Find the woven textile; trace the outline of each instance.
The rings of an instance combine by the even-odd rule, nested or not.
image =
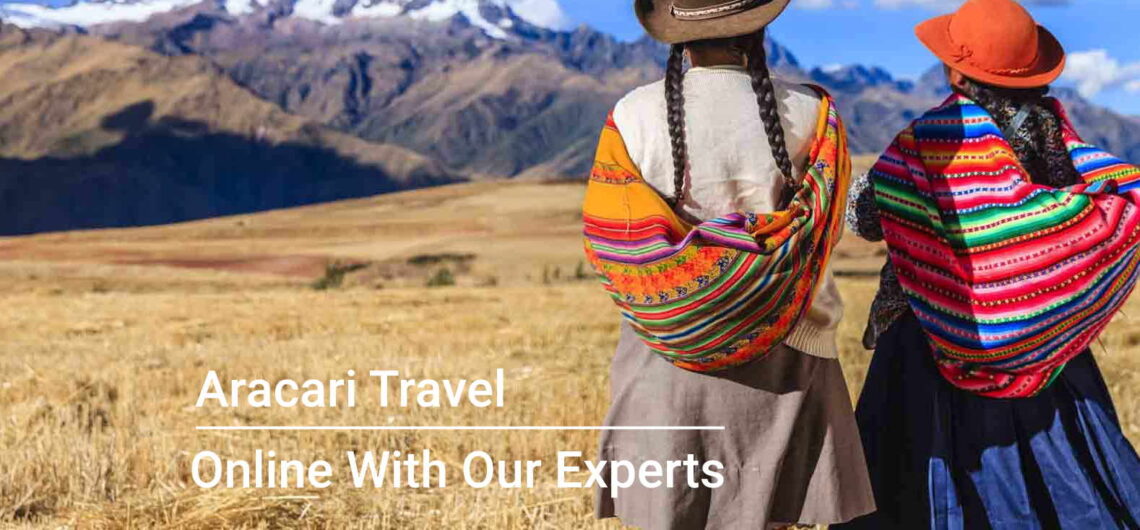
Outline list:
[[[631,159],[611,116],[602,134],[584,205],[586,254],[622,313],[649,348],[685,369],[703,372],[721,370],[762,357],[785,339],[807,310],[841,232],[850,170],[845,134],[832,100],[824,94],[806,177],[787,209],[773,213],[736,212],[694,226],[679,217],[652,187],[645,182]]]
[[[932,344],[942,374],[955,386],[986,397],[1015,398],[1037,395],[1057,377],[1067,362],[1080,353],[1100,334],[1135,286],[1140,238],[1140,170],[1081,140],[1059,102],[1051,101],[1063,124],[1064,138],[1073,163],[1084,179],[1082,184],[1060,189],[1034,184],[987,111],[965,97],[956,94],[901,133],[870,173],[892,264],[914,310]]]

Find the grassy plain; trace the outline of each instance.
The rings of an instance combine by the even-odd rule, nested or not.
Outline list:
[[[190,461],[202,449],[237,458],[252,458],[254,449],[275,449],[281,458],[327,459],[342,467],[344,450],[429,449],[457,471],[468,451],[483,449],[499,459],[554,461],[555,451],[572,449],[594,454],[595,432],[496,432],[270,433],[196,431],[197,425],[596,425],[603,420],[607,402],[608,363],[616,340],[618,316],[594,281],[580,278],[578,206],[583,188],[574,185],[478,183],[298,209],[161,227],[54,234],[0,240],[0,450],[0,526],[99,528],[311,527],[316,528],[605,528],[617,525],[593,521],[591,491],[556,489],[549,466],[534,490],[472,489],[452,477],[446,490],[354,490],[343,481],[327,491],[201,490],[191,482]],[[224,379],[341,378],[346,370],[393,369],[414,377],[449,378],[491,377],[498,366],[507,371],[505,409],[398,409],[363,405],[353,409],[198,409],[193,406],[207,370],[217,370]],[[842,361],[854,394],[859,390],[870,355],[858,343],[876,282],[872,275],[883,260],[880,248],[845,240],[836,260],[849,313],[841,335]],[[1140,443],[1140,330],[1129,319],[1140,307],[1134,302],[1096,347],[1129,437]]]

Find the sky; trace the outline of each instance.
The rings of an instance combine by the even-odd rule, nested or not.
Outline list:
[[[953,0],[792,0],[791,8],[769,28],[771,36],[791,50],[803,64],[809,67],[859,63],[884,67],[898,77],[917,77],[937,61],[914,37],[913,27],[925,19],[954,10],[959,3]],[[1084,94],[1099,103],[1124,113],[1140,115],[1140,48],[1133,40],[1140,22],[1140,0],[1024,0],[1025,4],[1041,24],[1057,35],[1069,54],[1069,64],[1063,84],[1079,87]],[[625,39],[636,39],[643,34],[632,9],[633,0],[562,0],[561,4],[569,17]]]

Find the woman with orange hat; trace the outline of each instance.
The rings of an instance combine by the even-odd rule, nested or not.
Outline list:
[[[867,176],[853,184],[848,226],[865,239],[888,242],[889,255],[864,341],[875,352],[856,412],[879,511],[840,528],[894,529],[1053,528],[1140,528],[1140,458],[1123,435],[1110,395],[1089,348],[1134,289],[1140,269],[1140,170],[1081,140],[1059,102],[1046,96],[1049,86],[1063,71],[1066,56],[1059,42],[1014,0],[969,0],[955,13],[930,20],[917,27],[918,37],[944,64],[953,95],[902,131]]]
[[[790,0],[638,0],[635,11],[651,36],[672,46],[664,80],[632,91],[617,104],[603,131],[584,206],[586,253],[625,318],[611,371],[611,403],[599,449],[601,462],[630,462],[639,476],[609,466],[597,503],[599,517],[620,517],[624,523],[649,529],[748,528],[844,522],[873,510],[869,481],[835,340],[843,308],[828,262],[842,231],[850,168],[843,127],[832,100],[821,91],[770,77],[765,50],[764,28],[781,14]],[[682,461],[700,461],[698,477],[673,464]]]

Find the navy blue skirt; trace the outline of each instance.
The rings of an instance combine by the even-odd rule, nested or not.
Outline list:
[[[1056,382],[1039,397],[1017,400],[999,400],[979,397],[952,387],[938,374],[927,340],[913,314],[897,321],[879,340],[856,414],[878,508],[878,512],[833,529],[1074,529],[1140,528],[1140,459],[1122,432],[1111,398],[1091,352],[1086,352],[1071,362]]]

